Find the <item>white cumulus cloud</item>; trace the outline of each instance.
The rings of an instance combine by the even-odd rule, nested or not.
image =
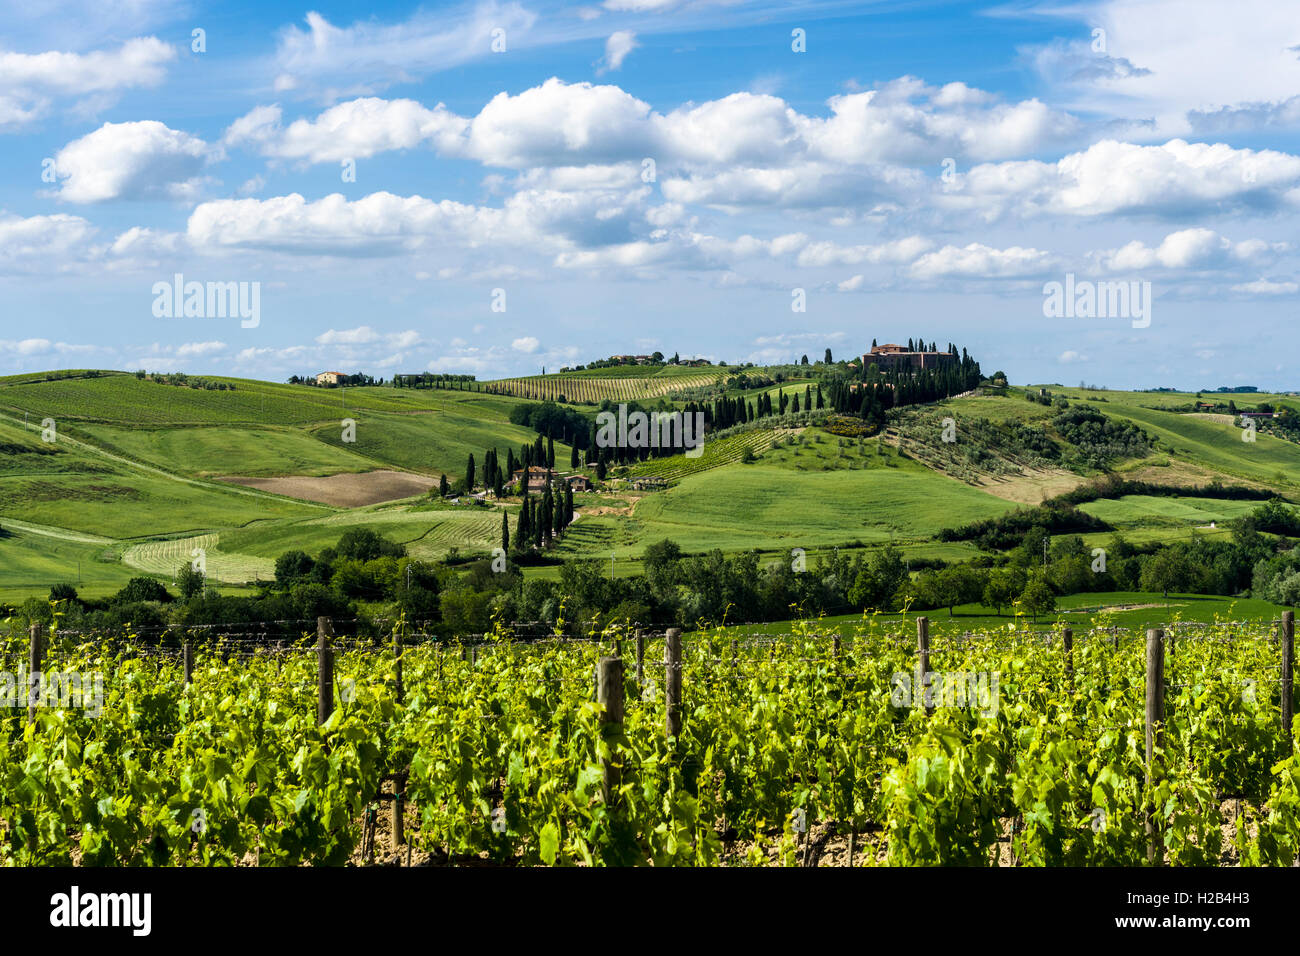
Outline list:
[[[196,195],[202,181],[199,174],[212,155],[208,145],[198,137],[170,128],[158,121],[147,120],[121,123],[106,123],[97,130],[69,143],[55,156],[55,166],[60,185],[57,196],[69,202],[88,203],[119,199],[189,199]]]

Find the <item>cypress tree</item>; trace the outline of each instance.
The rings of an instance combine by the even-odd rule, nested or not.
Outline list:
[[[475,481],[475,460],[473,454],[470,452],[466,469],[465,481],[466,486],[467,493],[473,489]]]
[[[439,495],[445,498],[449,493],[449,483],[446,475],[442,474],[440,478],[439,487]]]
[[[502,512],[501,535],[501,547],[504,552],[509,553],[510,537],[508,523],[508,514],[503,508]]]

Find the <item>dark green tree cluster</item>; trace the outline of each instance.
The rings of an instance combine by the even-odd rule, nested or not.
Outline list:
[[[936,367],[921,369],[903,369],[882,371],[874,362],[858,369],[854,375],[837,375],[828,388],[827,403],[837,413],[861,416],[864,420],[880,425],[885,422],[885,413],[892,408],[935,402],[976,388],[981,380],[980,365],[962,348],[959,359]],[[946,351],[958,355],[958,348],[950,342]],[[925,344],[909,341],[909,346]],[[933,341],[928,350],[935,350]]]
[[[539,403],[527,403],[515,405],[509,413],[509,419],[514,424],[534,429],[542,436],[582,449],[590,447],[591,438],[590,419],[581,413],[549,401]]]
[[[466,374],[426,373],[394,375],[392,381],[393,386],[399,388],[432,389],[481,390],[481,386],[476,389],[475,375]]]
[[[534,495],[525,492],[518,515],[514,538],[510,539],[503,523],[503,547],[508,548],[512,539],[516,555],[548,548],[567,528],[574,518],[574,510],[572,489],[567,482],[548,482],[542,494]]]

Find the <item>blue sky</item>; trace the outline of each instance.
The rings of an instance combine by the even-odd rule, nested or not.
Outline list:
[[[1300,21],[1271,0],[1224,4],[1189,0],[976,3],[633,0],[352,5],[131,0],[115,5],[34,1],[0,15],[0,373],[62,367],[142,368],[282,379],[293,373],[455,371],[490,377],[531,373],[617,352],[652,350],[760,363],[861,352],[873,338],[954,340],[1015,380],[1147,386],[1300,388],[1295,364],[1300,181]],[[229,316],[156,316],[154,285],[181,273],[186,281],[258,283],[261,310],[255,328]],[[1077,283],[1151,283],[1150,324],[1119,317],[1044,317],[1044,286],[1072,275]]]

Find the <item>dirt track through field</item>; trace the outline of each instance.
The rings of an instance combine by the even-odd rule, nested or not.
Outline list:
[[[358,507],[421,495],[430,490],[436,483],[433,479],[409,473],[380,470],[374,472],[338,474],[325,477],[291,476],[270,478],[227,476],[217,480],[289,497],[340,507]]]

